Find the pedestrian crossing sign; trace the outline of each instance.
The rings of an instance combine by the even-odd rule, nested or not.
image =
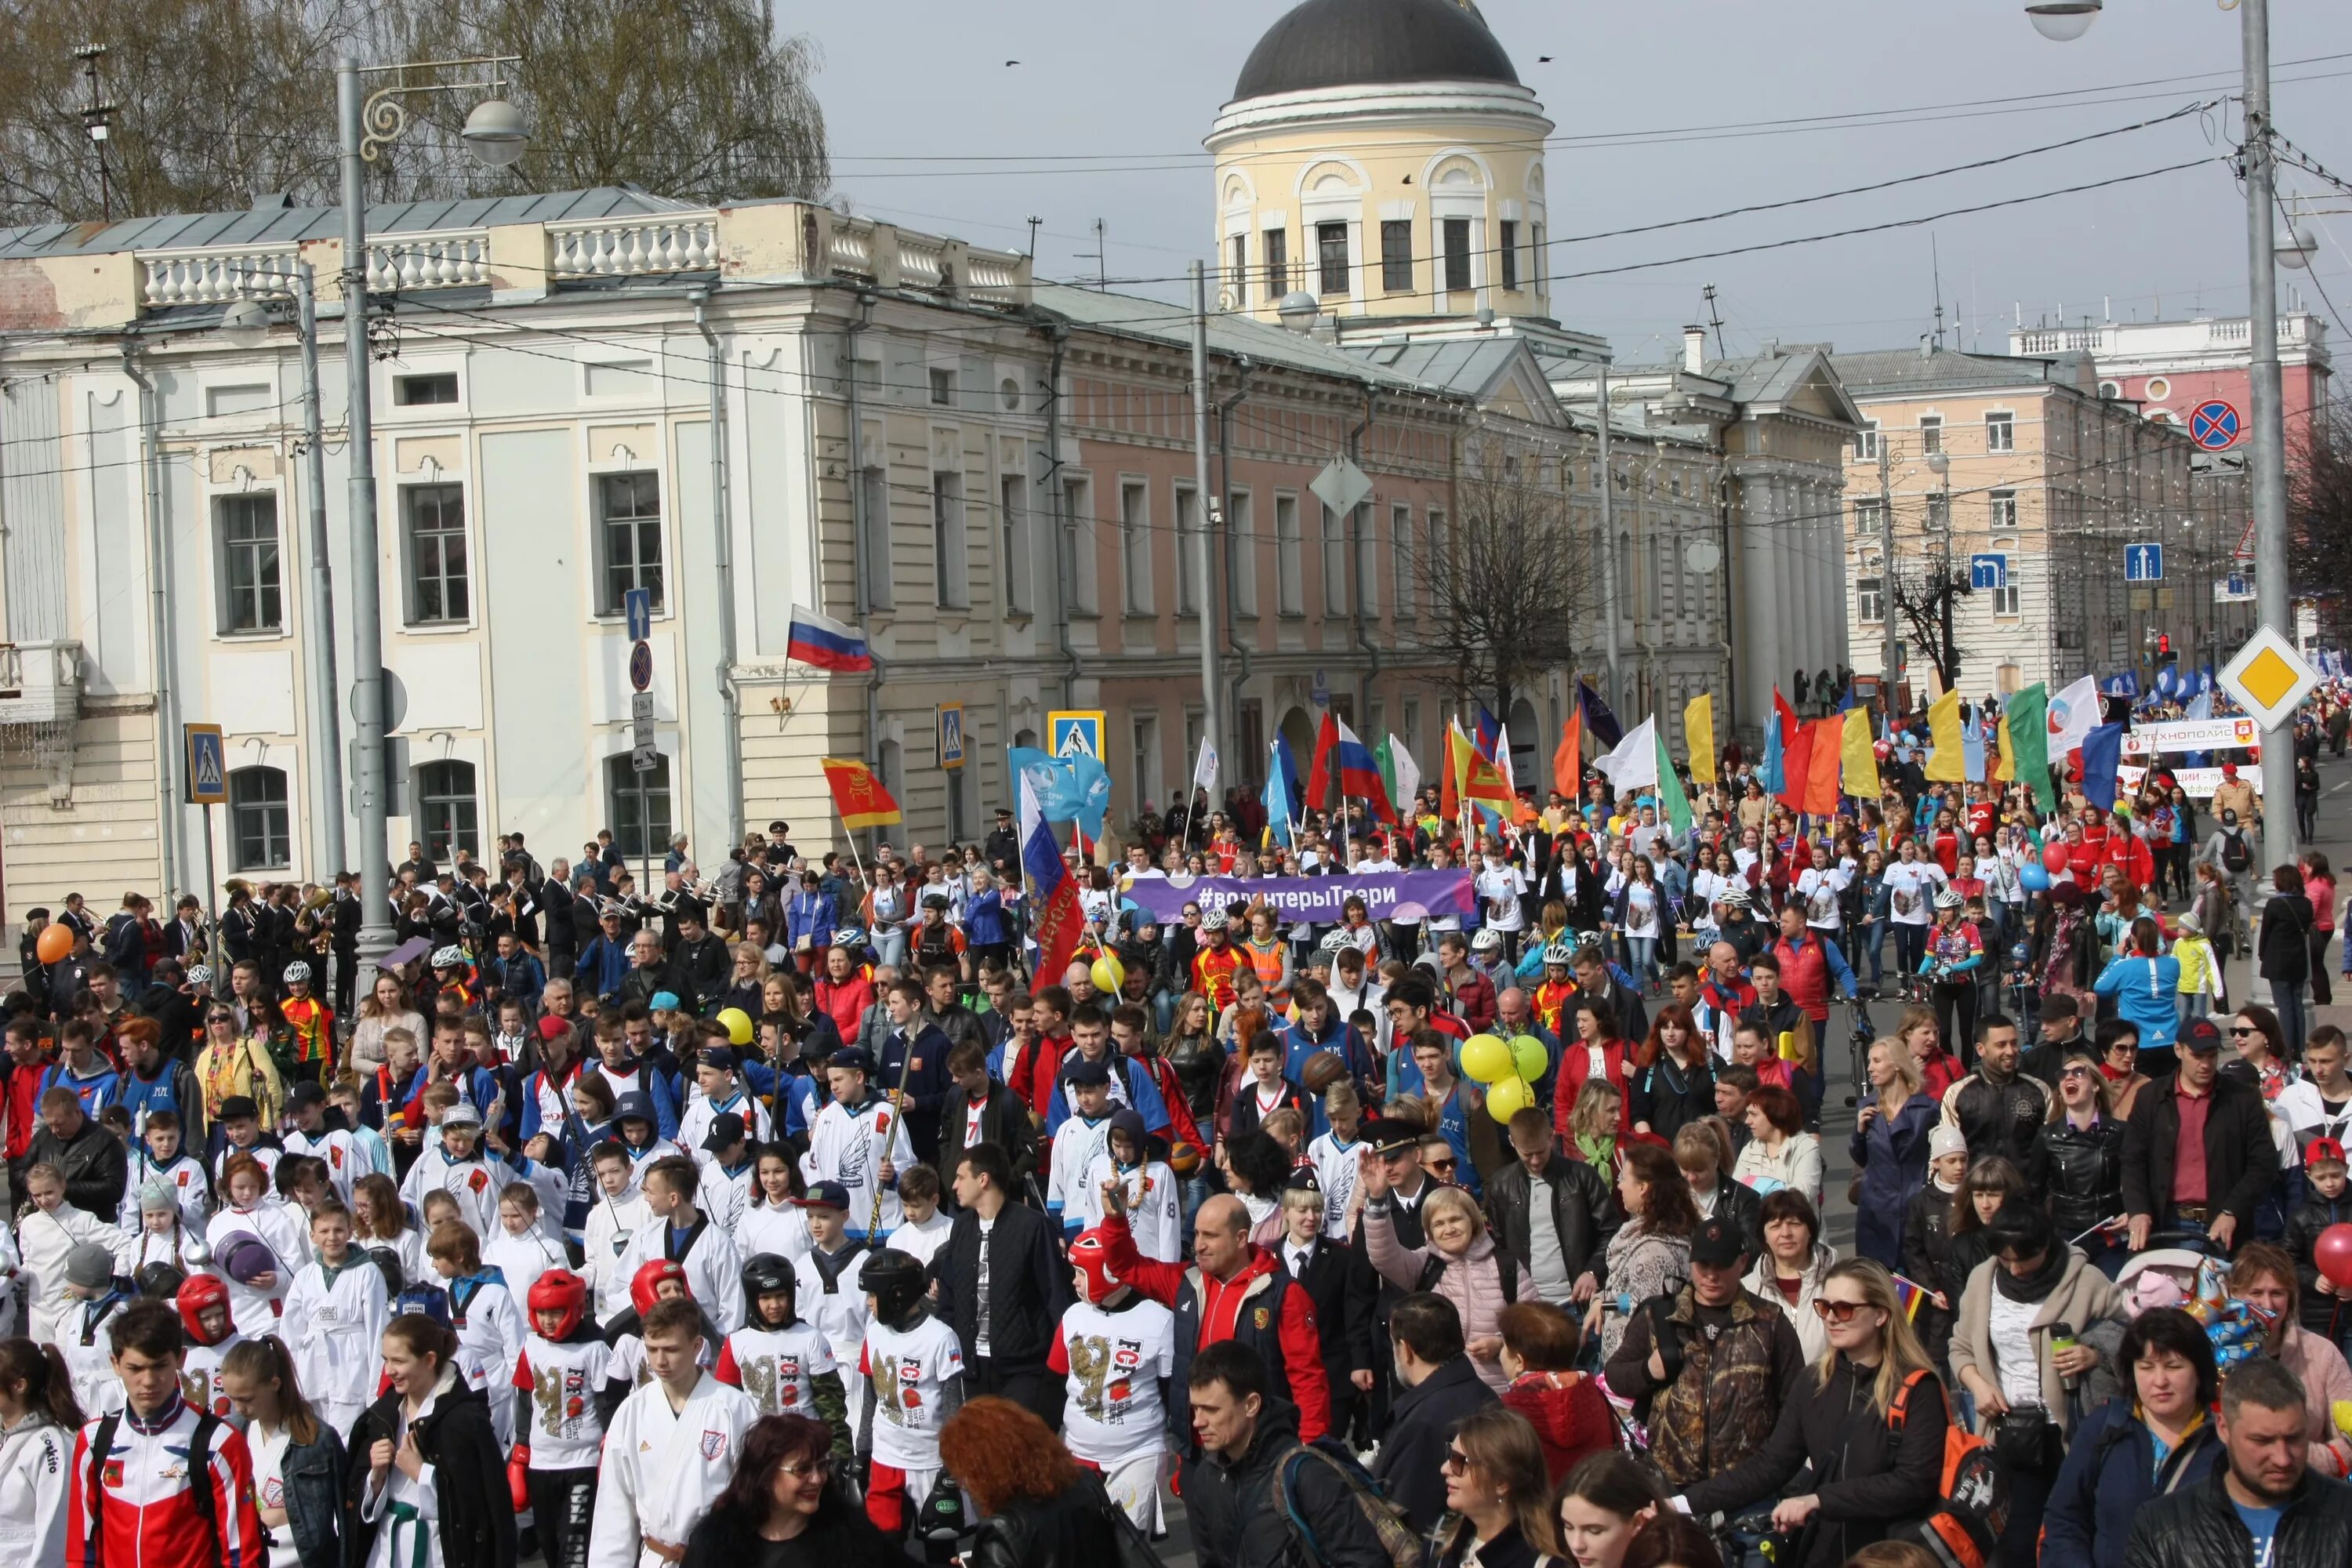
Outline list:
[[[1098,762],[1103,761],[1103,729],[1105,715],[1104,710],[1055,710],[1048,713],[1048,734],[1052,755],[1061,759],[1082,753]]]
[[[184,725],[187,804],[205,805],[224,805],[227,799],[223,731],[218,725],[191,723]]]

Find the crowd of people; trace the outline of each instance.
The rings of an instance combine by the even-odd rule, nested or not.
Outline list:
[[[0,1243],[0,1534],[36,1565],[268,1561],[271,1568],[597,1568],[905,1562],[1141,1565],[1180,1527],[1202,1568],[1835,1565],[2101,1568],[2352,1562],[2352,1244],[2346,1037],[2324,1023],[2336,881],[2323,853],[2263,869],[2263,803],[2231,768],[2201,805],[2159,767],[2112,811],[2068,791],[2045,813],[2027,783],[1939,784],[1891,747],[1885,795],[1829,820],[1798,816],[1736,752],[1690,794],[1691,825],[1596,776],[1507,822],[1417,800],[1401,825],[1316,806],[1278,850],[1202,799],[1082,855],[1086,945],[1062,973],[1040,973],[1011,813],[982,846],[803,856],[779,821],[706,878],[681,838],[642,891],[607,835],[543,868],[515,833],[488,859],[415,844],[395,873],[393,951],[362,963],[357,878],[318,888],[235,884],[217,929],[184,897],[167,923],[136,890],[103,919],[76,893],[26,921],[22,987],[6,998],[0,1113],[15,1222]],[[1455,913],[1349,896],[1330,922],[1285,919],[1284,879],[1455,870],[1467,895]],[[1822,1115],[1844,1096],[1854,1244],[1832,1245]],[[2297,738],[2314,760],[2343,699],[2329,692]],[[1858,1025],[1844,1062],[1827,1036],[1841,996]],[[2267,999],[2231,994],[2241,955]]]

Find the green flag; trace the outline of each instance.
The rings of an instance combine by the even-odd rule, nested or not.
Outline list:
[[[2048,752],[2047,692],[2045,684],[2037,682],[2011,695],[2004,705],[2004,718],[2014,753],[2011,763],[2015,775],[2030,784],[2041,810],[2045,814],[2057,810],[2057,798],[2052,784]]]
[[[1401,817],[1410,823],[1412,803],[1398,801],[1396,773],[1389,737],[1384,732],[1372,747],[1378,771],[1390,801],[1396,808]]]
[[[1655,733],[1657,787],[1665,814],[1677,841],[1686,837],[1690,831],[1693,819],[1691,809],[1667,750],[1663,731]]]

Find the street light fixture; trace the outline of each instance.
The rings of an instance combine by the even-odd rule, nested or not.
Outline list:
[[[2041,36],[2053,41],[2070,42],[2081,38],[2097,18],[2103,7],[2103,0],[2038,0],[2025,7],[2029,19]]]
[[[1319,304],[1315,295],[1303,289],[1287,292],[1278,302],[1276,309],[1282,325],[1295,332],[1305,334],[1312,331],[1320,317]]]
[[[2308,268],[2319,247],[2317,238],[2307,227],[2290,228],[2286,237],[2278,242],[2275,253],[2278,263],[2293,269],[2302,270]]]
[[[228,306],[223,313],[218,329],[226,342],[239,349],[257,349],[267,343],[272,324],[272,317],[268,308],[259,300],[249,297],[238,299]]]
[[[504,168],[513,163],[522,154],[529,139],[529,132],[520,110],[503,99],[485,100],[472,110],[460,135],[478,161],[490,168]]]

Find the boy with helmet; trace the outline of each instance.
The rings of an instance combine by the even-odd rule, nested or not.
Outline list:
[[[853,1452],[845,1391],[838,1363],[824,1335],[796,1314],[796,1272],[791,1260],[772,1252],[751,1257],[740,1271],[745,1307],[745,1324],[728,1336],[713,1373],[719,1382],[745,1389],[762,1415],[813,1415],[832,1427],[835,1456],[846,1459]]]
[[[569,1269],[556,1268],[541,1274],[527,1291],[530,1331],[510,1378],[518,1414],[516,1443],[508,1466],[510,1499],[518,1511],[530,1510],[548,1568],[585,1568],[593,1513],[598,1462],[605,1427],[597,1399],[608,1383],[613,1352],[586,1315],[588,1282]]]
[[[278,1064],[288,1087],[308,1082],[323,1089],[330,1076],[335,1054],[334,1017],[331,1010],[323,1000],[312,994],[312,971],[309,963],[298,960],[287,965],[282,974],[288,994],[279,1006],[280,1016],[292,1033],[287,1059]]]
[[[182,1396],[194,1410],[232,1419],[232,1405],[219,1381],[220,1367],[227,1353],[245,1339],[234,1327],[226,1287],[217,1276],[205,1272],[190,1278],[176,1293],[174,1302],[185,1334],[185,1347],[181,1373]]]
[[[1100,1229],[1089,1228],[1069,1248],[1077,1300],[1064,1312],[1047,1363],[1067,1381],[1062,1436],[1076,1460],[1102,1475],[1107,1491],[1147,1536],[1159,1533],[1160,1480],[1166,1455],[1164,1384],[1174,1371],[1174,1316],[1170,1308],[1143,1297],[1116,1278]]]
[[[858,1363],[865,1387],[858,1453],[869,1461],[866,1500],[867,1517],[888,1536],[898,1537],[940,1476],[939,1431],[963,1404],[963,1363],[960,1340],[950,1326],[929,1313],[923,1267],[908,1255],[886,1249],[869,1255],[859,1274],[869,1316]]]
[[[812,1250],[794,1261],[796,1308],[825,1339],[838,1365],[856,1364],[864,1344],[869,1315],[865,1299],[855,1287],[853,1270],[866,1249],[865,1242],[851,1237],[846,1231],[847,1190],[837,1182],[816,1182],[793,1204],[804,1213]],[[854,1433],[864,1431],[864,1412],[862,1401],[848,1410]]]

